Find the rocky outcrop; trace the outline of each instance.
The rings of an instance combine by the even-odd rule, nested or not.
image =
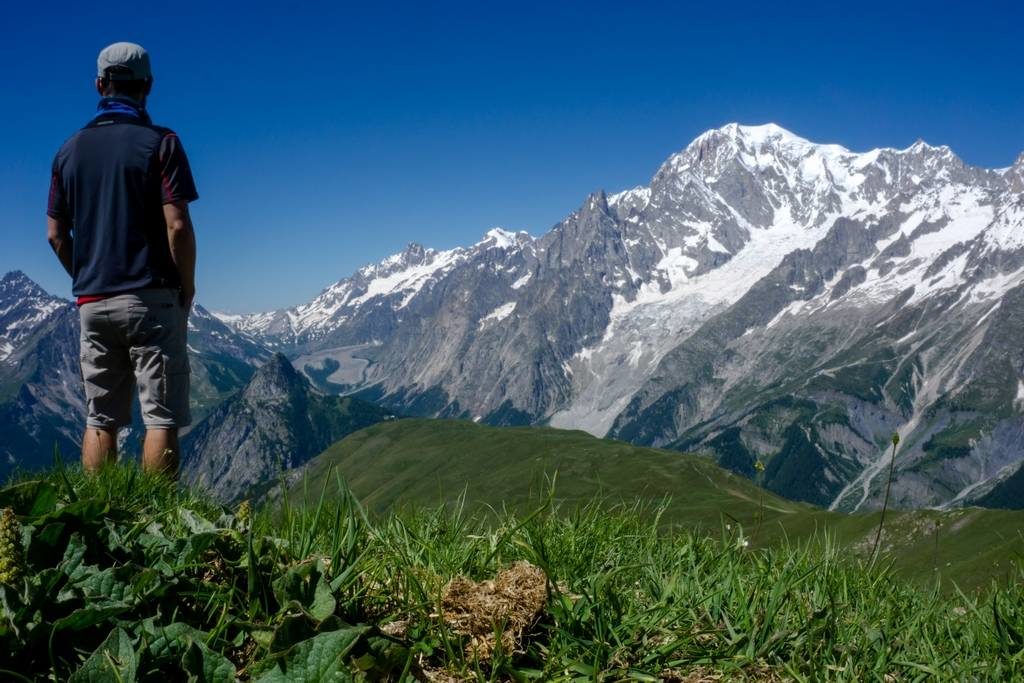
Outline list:
[[[381,421],[395,418],[392,413],[356,399],[321,395],[312,388],[308,380],[296,371],[282,354],[274,354],[253,376],[242,390],[222,403],[184,438],[182,472],[184,480],[206,489],[219,499],[228,502],[244,496],[255,488],[271,483],[286,471],[303,464],[336,441],[353,432]]]

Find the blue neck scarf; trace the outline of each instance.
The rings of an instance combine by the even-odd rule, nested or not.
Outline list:
[[[98,104],[94,120],[101,117],[112,116],[123,116],[137,119],[148,124],[150,120],[148,115],[138,102],[130,98],[121,96],[103,97]]]

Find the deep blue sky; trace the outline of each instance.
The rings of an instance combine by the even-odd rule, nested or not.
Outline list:
[[[62,141],[91,116],[96,52],[110,41],[133,40],[150,50],[156,81],[149,108],[156,122],[176,128],[190,154],[202,199],[192,206],[200,245],[199,300],[210,307],[237,312],[275,308],[307,301],[324,286],[415,241],[441,248],[472,243],[494,225],[542,234],[597,188],[615,191],[647,182],[662,161],[704,130],[729,122],[778,123],[811,140],[840,143],[854,149],[908,145],[918,138],[950,146],[970,164],[1007,167],[1024,148],[1024,60],[1019,47],[1024,11],[1012,2],[951,3],[890,1],[883,3],[776,3],[752,2],[680,3],[280,3],[8,3],[0,32],[0,61],[4,66],[0,163],[0,272],[20,268],[56,294],[69,295],[70,285],[44,241],[44,206],[51,158]]]

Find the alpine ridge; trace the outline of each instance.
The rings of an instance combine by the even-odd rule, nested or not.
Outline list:
[[[755,461],[767,464],[760,483],[783,495],[846,510],[877,507],[888,439],[895,430],[903,437],[893,490],[897,506],[952,505],[997,498],[1024,460],[1024,356],[1016,345],[1024,264],[1024,156],[1008,169],[981,169],[964,164],[949,148],[919,141],[908,148],[854,152],[837,145],[813,143],[775,125],[728,125],[704,133],[660,166],[649,185],[610,195],[594,191],[579,208],[538,238],[494,228],[473,246],[440,252],[415,245],[332,285],[308,304],[281,311],[220,319],[288,356],[320,389],[368,397],[409,415],[464,417],[497,425],[545,423],[652,445],[706,452],[733,470],[755,477]]]

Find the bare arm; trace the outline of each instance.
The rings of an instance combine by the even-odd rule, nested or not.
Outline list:
[[[70,227],[64,220],[47,215],[47,239],[54,252],[69,275],[72,275],[72,264],[73,240]]]
[[[182,303],[189,312],[195,293],[195,278],[196,246],[193,228],[187,201],[177,201],[162,205],[167,228],[168,241],[172,259],[178,271],[182,289]]]

